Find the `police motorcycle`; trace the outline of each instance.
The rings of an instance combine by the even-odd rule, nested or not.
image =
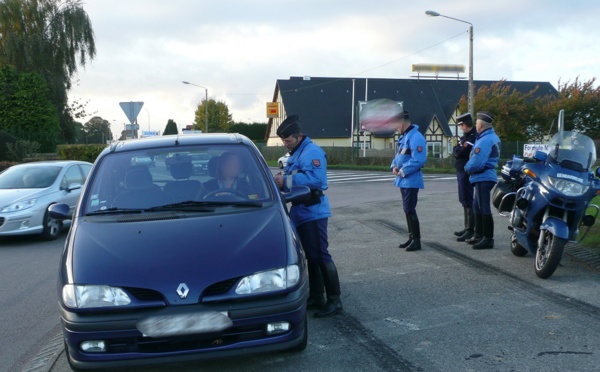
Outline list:
[[[596,161],[596,149],[593,140],[580,133],[564,131],[564,109],[559,112],[558,126],[559,130],[548,143],[548,152],[536,151],[533,158],[522,158],[515,156],[502,167],[502,177],[493,193],[493,203],[501,215],[509,218],[508,229],[512,231],[510,249],[515,256],[523,257],[529,252],[535,255],[535,274],[545,280],[552,275],[560,263],[565,245],[570,241],[583,240],[598,216],[600,208],[590,203],[594,197],[600,194],[600,166],[593,173],[591,169]],[[580,237],[580,229],[586,229]]]

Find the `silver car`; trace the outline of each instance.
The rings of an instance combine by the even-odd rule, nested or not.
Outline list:
[[[63,227],[63,222],[49,217],[47,210],[50,205],[57,203],[65,203],[70,207],[72,212],[78,202],[81,189],[92,167],[91,163],[79,161],[45,161],[20,164],[11,167],[0,173],[0,236],[38,234],[45,240],[53,240],[59,236]]]

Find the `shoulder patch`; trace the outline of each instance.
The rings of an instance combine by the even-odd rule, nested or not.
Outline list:
[[[319,159],[313,159],[312,162],[313,166],[318,167],[320,167],[321,164]]]
[[[418,152],[422,152],[423,151],[423,147],[422,146],[418,146],[417,149]]]
[[[481,150],[478,146],[477,148],[474,149],[474,153],[477,154],[479,154]]]

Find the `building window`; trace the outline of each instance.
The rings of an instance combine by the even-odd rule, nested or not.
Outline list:
[[[440,158],[442,157],[442,143],[440,142],[428,142],[427,145],[427,154],[429,157]]]

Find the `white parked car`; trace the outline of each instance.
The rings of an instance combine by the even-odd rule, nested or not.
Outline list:
[[[290,158],[290,153],[288,152],[283,156],[278,159],[278,165],[280,169],[282,169],[286,166],[289,156]]]
[[[82,187],[92,167],[91,163],[79,161],[45,161],[20,164],[11,167],[0,173],[0,236],[38,234],[45,240],[52,240],[60,236],[64,222],[50,218],[47,210],[50,205],[57,203],[66,203],[72,212],[78,201]]]

